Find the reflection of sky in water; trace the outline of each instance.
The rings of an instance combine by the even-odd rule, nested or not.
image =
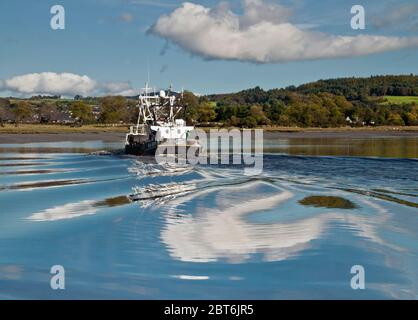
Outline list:
[[[264,161],[265,170],[260,177],[244,177],[240,168],[218,168],[211,166],[192,168],[163,168],[151,162],[139,162],[132,158],[112,155],[103,156],[69,153],[42,153],[42,147],[48,149],[56,145],[40,144],[38,153],[0,153],[0,164],[29,163],[24,166],[0,166],[0,298],[200,298],[204,299],[215,298],[418,298],[418,274],[418,210],[416,206],[418,193],[418,169],[416,160],[266,155]],[[302,206],[298,201],[310,195],[334,196],[352,201],[357,208],[347,209]],[[67,289],[59,294],[49,289],[49,268],[57,263],[66,267]],[[350,288],[350,267],[361,263],[366,269],[366,291],[355,291]],[[107,149],[105,144],[61,144],[63,148]]]

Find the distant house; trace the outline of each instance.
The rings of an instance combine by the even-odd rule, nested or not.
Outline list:
[[[76,122],[74,118],[72,118],[71,112],[67,110],[68,111],[61,112],[57,115],[56,122],[54,123],[65,124],[71,124]]]
[[[92,112],[96,120],[98,120],[100,117],[101,111],[101,107],[97,105],[96,105],[92,107],[94,108],[93,109]]]

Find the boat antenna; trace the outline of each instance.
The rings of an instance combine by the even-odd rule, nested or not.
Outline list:
[[[188,107],[187,103],[184,103],[184,86],[182,86],[181,94],[181,98],[182,104],[184,107],[183,111],[183,115],[185,118],[186,120],[187,118],[187,113]]]

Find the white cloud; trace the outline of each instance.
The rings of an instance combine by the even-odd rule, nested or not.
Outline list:
[[[259,63],[268,63],[361,56],[409,47],[418,46],[418,37],[409,38],[405,37],[390,37],[369,35],[347,36],[335,35],[308,30],[287,21],[291,13],[287,8],[277,4],[267,3],[262,0],[243,0],[243,15],[238,15],[231,11],[228,6],[223,4],[213,9],[192,3],[185,3],[170,14],[161,16],[155,24],[151,27],[150,32],[175,43],[189,52],[211,59],[221,59],[247,61]]]
[[[258,0],[243,0],[244,15],[240,17],[240,27],[246,28],[250,26],[255,25],[261,22],[269,22],[273,24],[277,24],[286,23],[291,15],[292,14],[291,10],[277,3],[273,4]]]
[[[136,91],[129,82],[99,82],[85,75],[80,75],[69,73],[41,72],[43,73],[33,73],[16,76],[4,80],[0,80],[0,91],[9,91],[15,94],[24,96],[40,94],[49,95],[59,95],[68,96],[81,95],[85,96],[94,95],[134,95]]]
[[[109,82],[101,84],[101,90],[107,94],[111,95],[115,95],[132,96],[138,94],[138,90],[132,88],[131,84],[128,82]]]
[[[70,73],[62,73],[44,72],[42,73],[34,73],[17,76],[4,80],[3,88],[4,88],[13,92],[17,92],[23,94],[32,94],[36,93],[43,94],[64,94],[72,95],[79,94],[86,95],[97,87],[97,82],[88,77]]]

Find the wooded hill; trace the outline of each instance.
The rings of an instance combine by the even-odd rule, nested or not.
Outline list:
[[[266,91],[258,87],[236,93],[212,95],[202,98],[211,102],[216,106],[214,119],[218,122],[233,125],[252,127],[258,125],[305,126],[330,127],[348,125],[358,126],[369,125],[418,125],[418,76],[411,75],[407,76],[375,76],[368,78],[347,78],[324,80],[306,84],[297,87],[293,86],[282,89],[274,89]],[[400,96],[409,97],[409,99],[388,99],[387,96]]]
[[[398,76],[374,76],[367,78],[347,78],[323,80],[302,85],[296,88],[292,87],[288,88],[292,91],[305,94],[325,92],[344,96],[350,100],[358,100],[363,97],[374,96],[418,96],[418,76],[411,75],[407,76],[402,75]]]

